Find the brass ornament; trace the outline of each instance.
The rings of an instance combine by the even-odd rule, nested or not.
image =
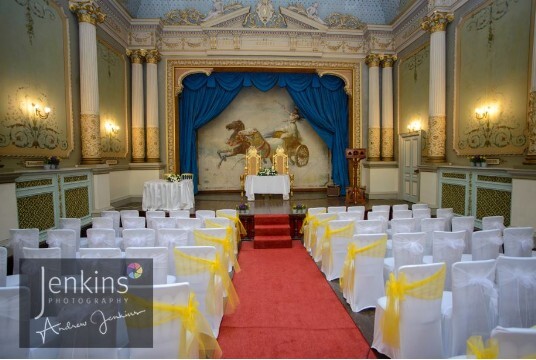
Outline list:
[[[127,49],[126,51],[126,55],[130,57],[132,63],[135,64],[142,64],[145,57],[147,53],[147,50],[141,49],[132,49],[134,50]]]
[[[95,25],[98,23],[103,23],[105,20],[107,15],[101,11],[100,7],[90,0],[86,1],[69,1],[69,7],[70,11],[76,13],[78,18],[78,22],[86,22]]]
[[[394,62],[398,59],[396,55],[380,55],[380,60],[382,68],[393,67]]]
[[[370,67],[379,67],[380,63],[380,56],[377,54],[370,54],[365,57],[365,63]]]
[[[151,50],[147,50],[145,55],[145,59],[147,63],[156,64],[160,61],[161,57],[160,53],[159,53],[158,49],[153,49]]]
[[[444,12],[435,11],[429,16],[425,16],[421,24],[421,27],[423,30],[431,32],[431,33],[441,31],[445,31],[448,24],[454,20],[454,16],[452,13],[448,13]]]

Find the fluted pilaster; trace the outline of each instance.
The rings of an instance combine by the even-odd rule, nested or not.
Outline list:
[[[536,27],[534,27],[532,40],[533,42],[532,51],[533,49],[532,58],[531,85],[529,96],[528,125],[528,147],[527,152],[524,163],[529,165],[536,164],[536,42]]]
[[[142,49],[137,49],[135,50],[127,50],[127,55],[130,56],[132,65],[132,72],[131,76],[132,80],[132,148],[132,162],[145,162],[146,151],[145,148],[145,134],[143,84],[143,61],[146,54],[146,51]]]
[[[430,43],[430,76],[429,99],[429,135],[428,137],[429,145],[427,161],[432,162],[442,162],[446,161],[446,33],[445,33],[447,25],[454,19],[452,14],[436,11],[431,15],[424,18],[421,24],[422,29],[431,32]]]
[[[78,15],[79,27],[80,74],[80,89],[81,113],[80,118],[81,138],[82,164],[96,164],[102,162],[101,155],[100,126],[99,103],[97,56],[96,29],[96,24],[104,21],[106,16],[93,1],[88,1],[80,2],[70,1],[69,6],[70,10]]]
[[[380,95],[379,72],[380,58],[378,54],[369,54],[366,58],[366,63],[369,67],[369,119],[368,126],[369,124],[368,139],[368,152],[367,150],[368,160],[375,161],[380,160],[381,155],[380,148],[381,150],[380,131]]]
[[[382,77],[382,106],[381,139],[381,157],[383,161],[394,161],[394,132],[393,109],[393,64],[398,58],[394,55],[381,55]]]
[[[158,115],[158,88],[157,65],[161,57],[157,49],[147,51],[146,57],[146,71],[147,81],[146,83],[147,89],[146,93],[147,101],[147,162],[160,162],[159,122]]]

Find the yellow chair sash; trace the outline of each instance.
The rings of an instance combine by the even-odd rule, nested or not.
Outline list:
[[[333,264],[332,243],[331,239],[333,235],[337,235],[343,237],[351,238],[353,236],[354,228],[354,222],[347,225],[340,228],[332,229],[330,225],[328,224],[324,233],[322,241],[322,247],[323,251],[329,253],[329,258],[330,264]]]
[[[319,226],[323,226],[329,222],[330,221],[335,220],[337,219],[337,215],[335,213],[334,215],[322,220],[318,220],[315,216],[310,222],[311,240],[311,248],[319,250],[320,248],[317,249],[316,245],[317,241],[317,237],[316,233]]]
[[[339,281],[341,289],[347,288],[352,293],[354,289],[355,269],[355,263],[354,259],[357,254],[361,254],[362,256],[375,257],[379,257],[383,258],[385,255],[387,240],[387,235],[363,247],[358,247],[356,243],[352,242],[348,245],[348,249],[346,257],[343,264],[343,267]]]
[[[303,221],[300,230],[300,234],[303,234],[304,232],[305,227],[315,218],[316,218],[316,215],[322,213],[326,213],[326,209],[324,209],[318,213],[312,214],[307,213],[306,216]]]
[[[438,299],[442,297],[446,271],[446,267],[444,263],[438,272],[428,277],[411,283],[407,282],[406,277],[404,273],[399,273],[398,280],[392,272],[386,285],[387,306],[381,324],[383,332],[384,342],[394,348],[399,348],[399,340],[400,302],[405,300],[406,295],[416,298],[430,300]]]
[[[124,295],[127,300],[126,305],[128,313],[135,311],[142,312],[146,309],[153,309],[152,324],[148,324],[141,321],[135,321],[141,319],[138,317],[130,317],[126,318],[127,326],[134,328],[146,328],[160,325],[177,319],[181,319],[182,327],[179,336],[179,358],[189,358],[192,351],[192,346],[197,343],[199,350],[199,358],[221,358],[222,352],[209,324],[203,314],[199,311],[197,302],[193,291],[190,295],[188,305],[176,305],[151,301],[128,293]],[[187,336],[188,332],[192,336]]]
[[[234,252],[232,241],[232,229],[227,226],[225,238],[207,235],[202,232],[198,230],[194,230],[194,238],[197,245],[207,245],[212,246],[215,244],[222,246],[223,250],[224,259],[224,263],[228,264],[228,261],[232,261],[235,272],[239,272],[241,270]]]
[[[231,214],[223,213],[218,213],[218,216],[224,217],[229,219],[234,222],[238,231],[239,235],[246,235],[247,233],[245,228],[241,222],[238,216],[232,216]],[[238,236],[238,240],[240,241],[240,236]]]
[[[471,336],[467,341],[467,356],[474,356],[478,359],[494,359],[498,358],[499,352],[499,347],[497,339],[490,338],[487,342],[485,347],[482,336]]]
[[[239,299],[226,267],[222,263],[219,254],[217,254],[215,260],[210,260],[189,255],[175,248],[174,253],[176,268],[176,274],[185,276],[194,275],[207,272],[210,272],[211,276],[207,291],[206,302],[206,307],[210,314],[217,314],[217,305],[215,281],[215,277],[219,276],[227,295],[228,300],[226,305],[225,312],[227,314],[233,313],[239,303]]]

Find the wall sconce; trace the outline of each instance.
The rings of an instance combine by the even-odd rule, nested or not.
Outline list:
[[[114,135],[118,133],[119,129],[119,127],[111,122],[107,122],[105,125],[105,127],[106,133],[110,135]]]
[[[40,106],[34,103],[31,104],[31,105],[34,110],[35,114],[36,117],[40,119],[46,119],[48,118],[51,111],[52,110],[48,107],[44,107],[44,112],[42,112]]]
[[[419,120],[413,120],[407,127],[407,128],[409,132],[413,132],[421,130],[421,121]]]
[[[115,124],[111,121],[107,121],[104,126],[105,128],[106,136],[101,138],[101,144],[103,152],[119,152],[121,149],[121,142],[118,136],[120,127]]]
[[[478,120],[488,120],[490,116],[497,112],[499,106],[495,105],[487,105],[482,107],[475,109],[475,118]]]

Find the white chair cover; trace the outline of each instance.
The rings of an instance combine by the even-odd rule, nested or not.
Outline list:
[[[393,210],[392,217],[392,219],[406,219],[411,218],[413,217],[412,210]]]
[[[387,211],[389,213],[391,209],[391,206],[389,205],[372,205],[372,212],[383,211]]]
[[[452,232],[438,231],[433,231],[433,262],[436,263],[444,262],[446,264],[445,291],[451,291],[451,269],[453,264],[461,261],[463,252],[465,245],[464,238],[465,240],[465,231]]]
[[[383,225],[382,231],[379,232],[386,232],[388,228],[389,222],[389,211],[386,211],[378,210],[376,211],[368,212],[367,215],[367,220],[381,220]]]
[[[353,312],[358,312],[368,308],[375,308],[379,297],[385,296],[383,273],[382,275],[383,257],[379,256],[371,256],[366,252],[356,254],[352,261],[354,261],[354,279],[353,286],[349,284],[342,289],[344,298],[345,297]],[[385,233],[377,234],[354,234],[352,241],[357,247],[362,249],[387,237]]]
[[[122,258],[122,253],[120,248],[81,248],[79,252],[80,258],[84,259],[87,258],[94,258],[98,259],[105,258]]]
[[[443,348],[441,326],[441,298],[428,300],[406,295],[400,303],[400,319],[399,323],[400,347],[394,348],[384,343],[381,323],[388,301],[386,296],[379,298],[375,313],[373,342],[371,347],[392,358],[443,358]],[[399,268],[399,274],[404,273],[408,282],[413,282],[427,278],[440,271],[444,264],[439,263],[411,265]]]
[[[169,217],[176,218],[190,218],[190,210],[170,210],[169,213]]]
[[[176,246],[186,246],[193,245],[193,234],[192,230],[182,229],[158,229],[156,232],[156,242],[158,246],[164,247],[168,248],[168,273],[171,275],[175,275],[175,260],[173,250]]]
[[[139,217],[140,215],[139,210],[131,209],[126,209],[124,210],[120,210],[121,226],[124,227],[123,222],[124,218],[129,217]]]
[[[451,231],[451,221],[454,215],[453,210],[453,208],[438,208],[436,211],[436,217],[439,218],[443,218],[447,219],[446,223],[445,224],[445,229],[439,231]]]
[[[153,229],[155,230],[163,228],[176,228],[177,220],[177,218],[161,217],[156,217],[152,218],[147,218],[147,228]]]
[[[70,229],[53,229],[47,231],[47,239],[46,241],[49,247],[57,247],[61,249],[61,258],[76,258],[76,254],[77,250],[76,245],[76,234],[74,230]]]
[[[232,221],[227,217],[217,217],[213,218],[203,218],[204,224],[204,228],[217,228],[217,227],[226,229],[230,232],[233,244],[233,250],[235,255],[239,254],[238,253],[238,249],[237,230],[234,221]]]
[[[311,253],[311,240],[314,234],[310,231],[313,227],[311,225],[316,218],[316,214],[327,213],[327,207],[315,207],[307,209],[307,214],[302,227],[301,231],[303,232],[304,246],[309,253]]]
[[[356,211],[360,212],[362,211],[363,213],[367,211],[366,210],[365,206],[360,205],[358,206],[348,206],[347,208],[347,212],[351,212]]]
[[[458,231],[466,231],[465,241],[465,245],[464,254],[472,254],[472,249],[471,245],[472,233],[474,232],[475,222],[475,216],[456,216],[451,219],[451,227],[453,232]]]
[[[534,227],[510,227],[503,230],[504,252],[505,256],[524,257],[532,257],[532,250],[534,246]]]
[[[386,282],[391,272],[398,273],[398,269],[402,266],[423,264],[424,251],[426,240],[426,234],[422,232],[416,232],[412,233],[398,233],[393,235],[392,244],[393,248],[392,252],[394,257],[388,257],[384,259],[384,268],[383,273],[384,279]]]
[[[50,258],[55,259],[61,259],[61,250],[59,247],[39,248],[29,248],[23,247],[23,252],[24,258],[29,259],[46,259]]]
[[[394,219],[394,213],[395,211],[404,210],[409,210],[409,205],[407,204],[394,204],[393,206],[392,204],[393,216]]]
[[[359,210],[355,209],[350,211],[345,212],[341,212],[337,213],[339,221],[340,220],[364,220],[365,213],[365,209]]]
[[[355,225],[354,234],[371,234],[386,233],[385,224],[384,220],[378,219],[380,220],[361,220],[355,221]]]
[[[536,353],[536,329],[532,328],[528,329],[522,328],[516,328],[512,327],[508,328],[497,326],[491,333],[491,337],[498,340],[499,354],[498,358],[503,359],[516,359],[533,358]]]
[[[0,329],[2,329],[2,336],[0,336],[1,358],[28,358],[30,353],[28,348],[19,348],[19,334],[20,322],[25,321],[20,318],[21,307],[29,309],[30,293],[28,288],[15,286],[17,287],[0,287]],[[22,293],[24,301],[19,297]],[[30,317],[29,310],[26,318]]]
[[[113,218],[109,217],[93,217],[92,220],[92,228],[95,229],[114,229],[114,231],[115,231],[113,223],[115,223],[114,222]]]
[[[503,239],[501,234],[501,230],[497,229],[493,229],[491,230],[485,230],[477,231],[473,232],[472,237],[471,245],[472,253],[472,260],[482,260],[495,259],[499,256],[500,248],[503,243]]]
[[[2,246],[1,248],[0,246],[0,287],[6,287],[7,281],[7,248]]]
[[[115,234],[115,229],[100,229],[88,228],[87,231],[88,247],[93,248],[113,248],[117,247],[116,239]]]
[[[411,208],[412,210],[423,209],[429,209],[429,204],[421,203],[414,203],[416,204],[412,204]]]
[[[327,212],[330,213],[336,213],[345,212],[347,211],[346,206],[328,206],[327,208]]]
[[[77,218],[59,218],[58,227],[61,229],[71,229],[75,231],[76,235],[77,247],[77,252],[80,248],[81,242],[81,219]],[[84,239],[84,246],[87,241],[87,239]]]
[[[425,208],[415,208],[415,204],[412,208],[413,216],[414,219],[416,219],[416,231],[421,231],[421,219],[426,218],[431,218],[431,209],[427,207]],[[423,204],[426,205],[428,204]]]
[[[391,238],[393,234],[400,233],[408,233],[417,232],[417,219],[411,218],[393,218],[391,221],[391,229],[388,229],[388,236],[389,234]]]
[[[179,230],[180,229],[188,230],[189,234],[189,244],[191,245],[195,244],[193,234],[193,230],[202,228],[203,226],[203,220],[198,218],[176,218],[176,226]]]
[[[144,217],[126,217],[122,219],[123,228],[122,226],[122,230],[129,229],[134,229],[145,228],[146,226],[146,218]]]
[[[161,218],[162,217],[166,217],[166,212],[162,210],[147,210],[145,214],[146,219],[156,218],[157,217]]]
[[[199,303],[199,309],[206,317],[210,325],[215,337],[217,337],[224,312],[224,290],[222,285],[222,281],[216,274],[208,272],[198,273],[197,272],[186,275],[181,275],[177,276],[177,282],[188,282],[190,286],[191,291],[194,292]],[[189,256],[213,261],[216,259],[217,249],[213,246],[176,246],[177,250]],[[207,295],[213,294],[207,294],[211,282],[214,282],[215,290],[215,303],[216,307],[210,311],[207,306]],[[182,266],[188,266],[186,263]],[[195,270],[195,265],[192,266]]]
[[[123,230],[123,248],[126,249],[129,247],[154,247],[156,242],[156,231],[153,229],[147,229],[127,229]]]
[[[527,328],[536,325],[536,295],[536,258],[498,256],[497,261],[497,283],[499,295],[498,306],[499,318],[498,325],[505,327],[520,327]]]
[[[153,259],[153,284],[156,285],[166,284],[168,283],[175,282],[175,276],[168,276],[168,247],[125,247],[125,259],[142,258],[148,258]]]
[[[22,249],[23,247],[32,248],[39,248],[39,229],[35,228],[29,229],[10,229],[10,238],[9,245],[12,250],[13,254],[13,275],[19,274],[19,259],[23,257]]]
[[[443,218],[422,218],[421,221],[421,232],[426,232],[426,245],[424,251],[424,255],[432,255],[433,233],[435,231],[445,231],[447,219]]]
[[[116,231],[116,237],[120,237],[121,236],[120,223],[120,212],[116,210],[105,210],[107,211],[102,211],[100,214],[101,217],[111,217],[113,220],[113,227]]]
[[[205,218],[212,218],[216,217],[215,211],[213,210],[196,210],[195,213],[195,217],[203,220]]]
[[[504,217],[502,216],[488,216],[481,219],[482,223],[482,230],[490,230],[497,229],[501,230],[501,235],[505,227],[504,224]]]
[[[199,229],[194,229],[194,240],[195,246],[214,246],[220,254],[223,264],[227,264],[228,272],[231,272],[233,268],[233,265],[236,260],[234,253],[230,253],[226,251],[226,247],[231,247],[233,250],[232,246],[233,240],[229,234],[226,228],[203,228]],[[218,239],[216,242],[209,239],[214,238]]]
[[[321,213],[315,215],[315,219],[311,231],[312,229],[315,233],[310,235],[312,236],[310,245],[311,247],[311,254],[315,262],[320,262],[322,258],[322,243],[327,225],[329,221],[336,220],[338,217],[337,213]]]
[[[347,251],[348,245],[353,239],[354,230],[353,229],[355,225],[353,220],[331,220],[328,223],[322,246],[322,259],[321,270],[325,275],[326,279],[329,281],[336,279],[340,277]]]
[[[496,260],[484,260],[482,261],[458,262],[452,265],[452,308],[450,314],[446,314],[451,320],[444,322],[446,329],[442,332],[451,336],[444,337],[447,358],[466,354],[466,344],[469,337],[475,335],[486,335],[486,339],[496,325],[498,320],[497,307],[498,295],[495,283]]]

